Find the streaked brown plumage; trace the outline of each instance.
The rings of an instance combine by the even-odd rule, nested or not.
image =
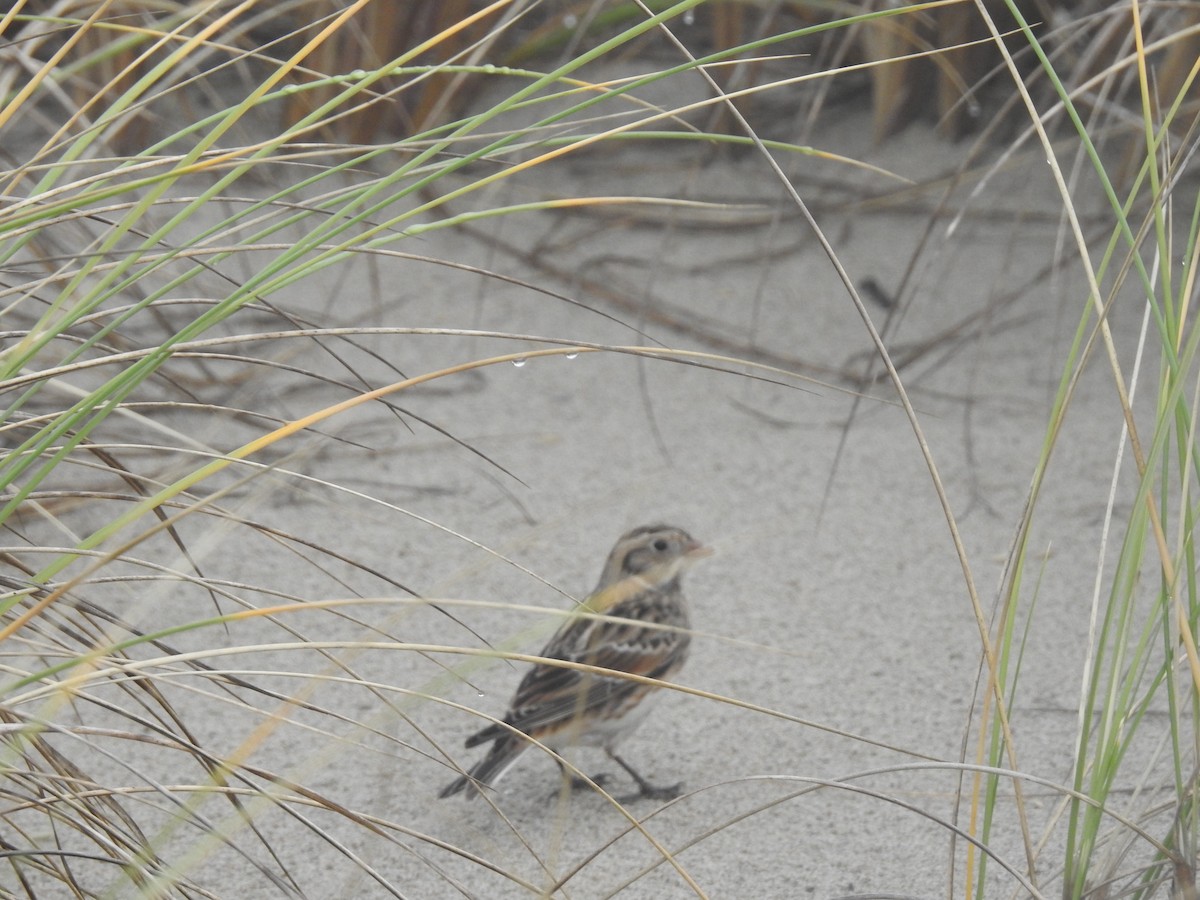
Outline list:
[[[565,660],[666,681],[684,663],[690,642],[688,614],[680,583],[682,572],[692,561],[710,552],[681,529],[662,524],[636,528],[620,538],[608,557],[597,588],[580,606],[578,612],[606,615],[606,620],[582,615],[569,617],[539,655],[550,660]],[[438,796],[448,797],[469,787],[492,786],[530,745],[524,734],[556,750],[575,745],[599,746],[635,779],[643,796],[667,799],[677,796],[682,785],[662,788],[650,784],[613,751],[617,744],[638,726],[648,708],[645,701],[658,687],[614,675],[610,676],[544,663],[535,664],[521,681],[503,721],[508,727],[496,723],[467,738],[467,748],[493,742],[489,753],[468,772],[445,787]]]

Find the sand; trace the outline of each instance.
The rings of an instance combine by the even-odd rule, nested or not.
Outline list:
[[[911,424],[886,380],[852,391],[854,374],[880,371],[866,328],[809,229],[757,152],[634,142],[580,153],[455,204],[458,211],[564,196],[646,196],[720,204],[700,207],[634,202],[513,214],[475,222],[473,234],[433,229],[397,249],[511,275],[520,285],[415,259],[359,259],[269,299],[326,325],[472,329],[609,345],[678,348],[773,364],[794,374],[712,359],[699,366],[610,352],[509,361],[407,390],[393,398],[488,459],[376,403],[333,418],[262,455],[280,468],[226,497],[225,506],[370,566],[426,599],[309,549],[297,556],[239,526],[195,525],[188,533],[206,574],[248,585],[234,592],[267,606],[258,586],[311,602],[359,596],[340,619],[313,610],[278,617],[340,661],[291,647],[209,658],[232,669],[310,672],[324,677],[244,676],[350,717],[344,721],[241,692],[246,701],[286,720],[255,736],[264,717],[217,696],[179,692],[201,740],[301,784],[378,825],[294,805],[344,848],[338,851],[297,816],[250,804],[305,896],[517,897],[548,889],[569,897],[688,897],[697,888],[714,897],[942,896],[963,893],[964,844],[952,858],[948,822],[971,825],[952,764],[975,755],[980,638],[962,567]],[[971,144],[950,144],[922,122],[876,145],[867,113],[852,103],[828,113],[810,143],[894,173],[896,179],[806,155],[782,160],[855,283],[871,278],[897,301],[890,311],[868,297],[868,310],[898,362],[963,540],[972,579],[990,615],[1045,433],[1051,402],[1087,295],[1070,244],[1059,252],[1061,204],[1041,149],[1019,153],[971,197],[992,149],[934,217]],[[529,752],[488,802],[435,799],[453,769],[479,757],[461,744],[486,716],[501,715],[523,665],[450,653],[418,654],[413,645],[536,651],[569,604],[592,588],[611,543],[629,527],[659,520],[681,525],[716,550],[685,579],[696,632],[689,664],[623,753],[654,780],[686,782],[687,794],[669,806],[639,800],[623,813],[597,794],[558,795],[553,763]],[[1014,712],[1020,769],[1059,784],[1069,781],[1088,616],[1121,420],[1108,365],[1097,356],[1082,378],[1032,533],[1025,599],[1038,595]],[[386,334],[361,339],[409,377],[541,344],[473,335]],[[168,840],[206,852],[176,860],[189,877],[226,897],[283,893],[236,852],[207,845],[186,828]],[[228,404],[297,417],[350,394],[307,378],[265,371],[239,388]],[[124,615],[142,626],[201,618],[213,608],[206,593],[164,584],[119,599]],[[995,895],[1024,894],[1024,855],[1006,784],[990,843]],[[1051,819],[1060,792],[1027,784],[1033,835],[1051,829],[1035,878],[1049,896],[1058,894],[1064,825]],[[181,648],[292,641],[279,626],[256,621],[179,636]],[[201,811],[267,868],[275,865],[223,801],[207,799]],[[343,368],[309,341],[271,345],[287,362],[352,382]],[[171,783],[204,782],[204,772],[180,755],[154,752],[139,766]],[[1131,366],[1142,309],[1130,301],[1112,312],[1122,364]],[[361,351],[337,344],[372,387],[401,377]],[[258,429],[244,423],[201,441],[226,450]],[[1076,200],[1088,215],[1101,211],[1086,177]],[[601,754],[583,754],[584,771],[610,771]],[[1117,498],[1128,510],[1130,463]],[[374,687],[332,683],[349,675]]]

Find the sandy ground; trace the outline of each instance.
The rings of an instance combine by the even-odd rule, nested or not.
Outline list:
[[[356,675],[378,689],[256,675],[286,693],[300,692],[375,729],[257,701],[291,720],[260,741],[247,736],[259,718],[216,696],[196,695],[198,736],[227,751],[248,746],[251,763],[289,776],[347,808],[408,829],[394,843],[329,813],[301,810],[345,845],[338,852],[294,816],[259,808],[260,821],[307,896],[480,897],[522,897],[564,881],[561,896],[684,897],[692,882],[712,897],[961,896],[963,845],[952,862],[947,822],[955,817],[957,774],[927,760],[958,761],[970,726],[981,645],[958,558],[910,424],[884,383],[860,403],[846,390],[736,365],[726,372],[616,354],[585,354],[494,366],[413,389],[396,400],[493,460],[494,466],[423,425],[406,426],[379,404],[343,415],[269,453],[281,469],[228,498],[229,507],[365,563],[455,613],[462,625],[377,578],[306,550],[302,558],[235,528],[197,527],[190,540],[211,574],[313,600],[362,596],[339,620],[317,611],[281,617],[311,640],[378,641],[377,646],[330,650],[344,670],[317,653],[285,649],[223,658],[229,667]],[[741,204],[710,209],[633,204],[509,215],[477,223],[475,236],[436,230],[401,245],[407,252],[484,267],[566,294],[586,307],[418,259],[361,261],[271,299],[324,323],[490,330],[613,344],[715,349],[675,320],[717,333],[751,360],[789,360],[841,387],[873,354],[866,330],[813,237],[757,154],[634,143],[568,158],[457,208],[495,206],[560,195],[650,196]],[[967,152],[920,125],[875,146],[866,114],[841,108],[808,140],[925,185],[911,191],[884,177],[804,156],[784,162],[852,277],[894,291],[914,266],[888,334],[963,535],[974,582],[990,610],[1037,457],[1063,359],[1085,301],[1077,262],[1052,272],[1061,208],[1041,151],[1021,155],[971,198],[974,177],[950,197],[962,219],[929,218]],[[555,798],[556,769],[530,752],[489,803],[434,799],[452,775],[446,753],[467,765],[479,755],[460,746],[481,720],[461,706],[500,716],[523,667],[445,654],[422,655],[397,642],[536,651],[561,610],[592,587],[611,542],[628,527],[657,520],[680,524],[717,550],[685,580],[697,634],[682,685],[738,702],[670,692],[624,750],[654,780],[685,780],[689,792],[670,807],[638,801],[624,814],[595,794]],[[1097,360],[1083,378],[1033,534],[1038,602],[1017,700],[1019,766],[1056,783],[1069,779],[1087,612],[1121,417],[1105,364]],[[387,335],[363,340],[408,376],[536,345],[474,336]],[[299,416],[347,393],[268,374],[241,387],[231,404]],[[235,853],[217,849],[179,866],[221,896],[268,896],[269,883]],[[175,606],[166,586],[123,601],[131,620],[159,624],[201,616],[212,601],[200,592]],[[1025,890],[1003,864],[1025,867],[1011,806],[1005,800],[992,839],[996,896]],[[182,646],[288,639],[268,622],[248,622],[229,635],[214,628],[178,638]],[[259,860],[267,856],[221,801],[207,800],[201,810]],[[1130,365],[1141,311],[1133,304],[1113,312],[1123,364]],[[1052,825],[1037,877],[1056,896],[1063,826]],[[288,362],[345,376],[344,370],[310,344],[288,344]],[[1058,793],[1029,788],[1035,836],[1051,823]],[[375,385],[399,377],[357,352],[355,369]],[[158,761],[168,782],[204,779],[170,755]],[[370,494],[389,506],[290,475],[291,471]],[[609,768],[599,754],[580,758],[588,772]],[[881,328],[889,311],[869,305]]]

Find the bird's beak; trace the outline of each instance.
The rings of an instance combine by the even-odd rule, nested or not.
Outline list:
[[[684,555],[690,560],[695,560],[712,555],[714,552],[713,548],[704,545],[694,541],[684,550]]]

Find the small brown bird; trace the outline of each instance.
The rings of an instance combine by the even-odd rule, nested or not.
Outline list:
[[[680,528],[655,524],[634,529],[620,538],[608,557],[597,587],[577,611],[612,617],[607,620],[579,614],[568,619],[539,654],[548,659],[572,661],[611,670],[612,676],[542,663],[535,664],[523,678],[508,708],[503,725],[493,724],[466,739],[467,748],[493,742],[487,756],[441,791],[439,797],[448,797],[472,786],[471,797],[483,786],[494,785],[530,744],[524,734],[555,750],[578,745],[599,746],[637,782],[640,797],[674,799],[683,786],[655,787],[613,751],[617,744],[635,729],[649,711],[646,701],[658,687],[619,676],[625,672],[665,681],[683,665],[690,642],[688,614],[679,579],[690,562],[711,552]]]

